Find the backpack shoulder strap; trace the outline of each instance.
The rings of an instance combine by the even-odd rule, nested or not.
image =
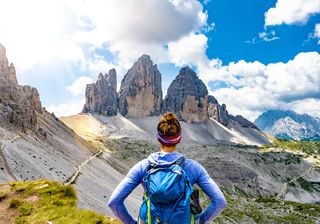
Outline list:
[[[177,161],[176,159],[175,165],[176,164],[182,167],[183,168],[185,160],[186,160],[184,156],[180,157]]]

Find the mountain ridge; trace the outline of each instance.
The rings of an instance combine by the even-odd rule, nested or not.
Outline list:
[[[262,114],[256,119],[254,123],[263,131],[282,139],[303,140],[320,140],[320,118],[315,117],[305,114],[299,114],[293,111],[287,110],[268,110]]]

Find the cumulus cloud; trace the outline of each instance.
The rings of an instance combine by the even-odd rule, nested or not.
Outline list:
[[[191,65],[197,65],[201,63],[206,60],[206,56],[204,53],[207,47],[207,38],[205,35],[201,34],[191,34],[187,36],[186,36],[175,42],[172,42],[168,44],[168,49],[169,53],[170,61],[174,63],[178,66]]]
[[[88,31],[99,37],[102,44],[104,41],[111,42],[128,41],[149,43],[150,42],[156,42],[160,43],[178,40],[181,36],[197,29],[206,23],[207,15],[202,12],[202,6],[197,0],[156,0],[152,1],[146,0],[130,0],[120,3],[116,0],[103,1],[95,0],[80,2],[78,1],[71,1],[70,4],[79,18],[85,18],[93,24],[95,29]],[[87,41],[92,41],[88,39]]]
[[[292,24],[302,24],[306,23],[311,16],[320,12],[320,0],[278,0],[274,8],[270,8],[265,14],[265,26],[269,26],[285,24],[289,25]]]
[[[292,102],[286,107],[289,108],[297,112],[298,113],[303,114],[305,113],[320,118],[320,99],[308,98],[304,99],[303,99]]]
[[[72,26],[73,21],[69,14],[67,7],[63,0],[51,1],[31,0],[27,2],[18,0],[6,1],[1,0],[0,15],[0,42],[6,46],[8,57],[16,64],[18,69],[23,71],[32,67],[36,64],[49,62],[58,59],[68,61],[83,63],[84,57],[81,49],[78,44],[67,38]]]
[[[213,67],[206,67],[205,70],[199,70],[200,74],[210,87],[210,80],[219,80],[226,83],[225,88],[210,89],[210,92],[220,101],[227,104],[231,113],[237,114],[241,114],[253,120],[262,112],[269,109],[281,108],[284,109],[292,109],[301,112],[308,113],[315,116],[320,115],[315,111],[320,111],[319,103],[320,97],[320,54],[316,52],[309,52],[305,53],[300,53],[291,60],[286,63],[273,63],[266,65],[259,62],[250,62],[240,61],[236,63],[232,62],[225,66],[218,63]]]
[[[71,92],[73,96],[75,96],[84,95],[87,83],[88,84],[93,83],[93,79],[91,77],[81,76],[79,77],[78,77],[76,81],[66,88],[69,92]]]
[[[93,1],[82,1],[82,4],[77,1],[71,1],[70,4],[78,18],[85,18],[91,22],[93,29],[86,31],[81,31],[74,33],[73,39],[79,42],[87,42],[99,47],[106,43],[108,50],[113,53],[117,60],[128,67],[138,57],[145,53],[152,53],[153,57],[158,61],[164,61],[168,60],[167,53],[165,45],[178,40],[184,36],[199,30],[202,26],[206,25],[208,15],[204,12],[201,3],[196,0],[156,0],[152,1],[146,0],[130,0],[120,3],[116,0],[104,1],[95,0]]]
[[[320,23],[316,24],[315,27],[314,34],[312,36],[313,38],[317,38],[318,40],[318,44],[320,44]]]
[[[85,101],[83,100],[74,100],[68,103],[65,103],[57,105],[53,104],[49,105],[46,109],[50,112],[54,112],[57,117],[74,115],[79,113],[82,111]]]

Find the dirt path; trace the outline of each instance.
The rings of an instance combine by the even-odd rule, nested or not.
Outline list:
[[[0,185],[0,192],[5,193],[6,193],[6,196],[2,196],[0,199],[0,224],[9,224],[14,223],[15,220],[19,213],[18,212],[16,209],[13,209],[9,208],[9,202],[11,198],[12,193],[9,193],[10,189],[10,186],[8,185]]]
[[[280,199],[283,199],[288,189],[288,184],[296,182],[299,178],[302,178],[306,176],[311,172],[314,167],[314,163],[312,163],[311,167],[308,169],[301,175],[294,178],[288,182],[285,183],[282,188],[280,192],[276,197]]]
[[[104,150],[100,150],[100,151],[96,153],[83,162],[83,163],[78,166],[77,166],[76,170],[72,176],[68,178],[65,182],[65,185],[69,185],[74,183],[80,174],[81,172],[81,168],[91,161],[91,160],[95,158],[104,152],[102,151]]]

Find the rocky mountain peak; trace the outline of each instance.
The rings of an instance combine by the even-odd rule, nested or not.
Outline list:
[[[208,114],[207,110],[208,102],[208,91],[204,83],[198,78],[196,74],[190,67],[185,67],[180,70],[178,75],[168,88],[167,95],[164,100],[163,105],[162,112],[164,113],[168,111],[174,112],[178,117],[180,119],[189,122],[199,122],[204,121],[208,119]]]
[[[320,140],[320,119],[315,117],[310,116],[306,114],[299,114],[293,111],[287,110],[268,110],[262,114],[256,119],[255,123],[261,130],[266,132],[279,138],[285,139],[306,140]]]
[[[1,75],[0,81],[3,84],[8,84],[17,85],[16,72],[14,64],[12,63],[11,62],[9,66],[8,60],[6,56],[6,49],[0,42],[0,77]]]
[[[98,113],[110,116],[117,114],[117,103],[118,105],[117,96],[117,75],[115,69],[111,69],[108,73],[103,74],[99,73],[98,79],[95,83],[87,85],[86,90],[85,97],[86,101],[82,112],[87,113],[87,112]]]
[[[8,60],[6,56],[6,50],[4,46],[0,43],[0,109],[2,112],[0,115],[0,123],[5,126],[9,125],[16,128],[22,128],[22,130],[31,129],[36,130],[37,126],[37,114],[42,114],[43,112],[38,91],[37,89],[29,86],[19,86],[16,77],[16,72],[15,67],[12,62],[8,66]]]
[[[197,74],[188,66],[181,68],[180,72],[179,70],[179,75],[182,76],[187,77],[185,76],[189,76],[191,78],[195,78],[195,79],[197,78]]]
[[[141,56],[140,56],[137,61],[138,64],[153,64],[153,63],[150,56],[145,54]]]
[[[140,117],[156,115],[160,114],[162,98],[161,78],[161,74],[148,55],[142,55],[133,66],[126,74],[123,79],[121,83],[119,95],[119,112],[123,115],[129,117]]]

